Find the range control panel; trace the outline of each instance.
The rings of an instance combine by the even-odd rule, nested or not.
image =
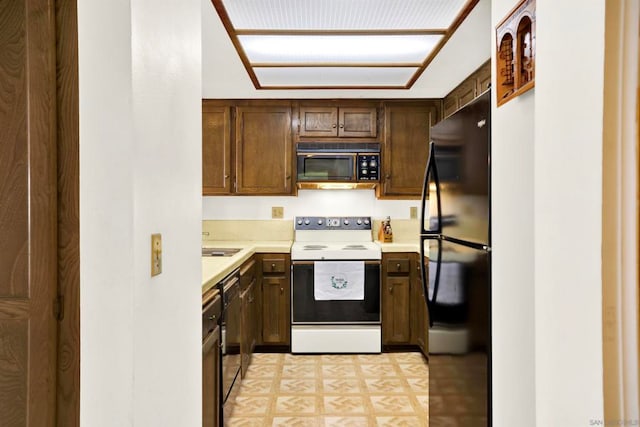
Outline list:
[[[310,217],[295,217],[295,230],[367,230],[371,230],[371,217]]]
[[[357,179],[360,181],[379,181],[379,154],[357,154]]]

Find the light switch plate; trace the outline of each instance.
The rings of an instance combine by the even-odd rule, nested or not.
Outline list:
[[[151,277],[158,275],[162,272],[162,242],[161,233],[151,234]]]
[[[417,219],[417,207],[413,206],[411,207],[410,208],[410,219]]]
[[[273,207],[272,208],[272,219],[282,219],[283,217],[284,209],[283,207],[275,206]]]

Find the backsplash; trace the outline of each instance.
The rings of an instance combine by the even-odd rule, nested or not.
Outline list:
[[[292,220],[296,216],[370,216],[374,218],[383,218],[390,215],[391,219],[410,219],[410,207],[417,207],[419,211],[420,200],[376,200],[374,190],[300,190],[297,197],[289,196],[253,196],[249,197],[227,196],[203,197],[203,220],[271,220],[271,207],[276,206],[284,207],[284,219]]]

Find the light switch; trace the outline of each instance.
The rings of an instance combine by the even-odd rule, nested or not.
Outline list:
[[[283,217],[284,208],[283,207],[275,206],[273,207],[272,208],[272,219],[282,219]]]
[[[161,233],[151,234],[151,277],[158,275],[162,272],[162,242]]]
[[[413,206],[411,207],[410,208],[410,219],[417,219],[417,207]]]

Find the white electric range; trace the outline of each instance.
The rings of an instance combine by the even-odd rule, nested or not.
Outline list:
[[[380,275],[381,248],[372,240],[371,217],[297,217],[295,221],[295,240],[291,250],[292,268],[292,327],[291,344],[293,353],[377,353],[381,351]]]

